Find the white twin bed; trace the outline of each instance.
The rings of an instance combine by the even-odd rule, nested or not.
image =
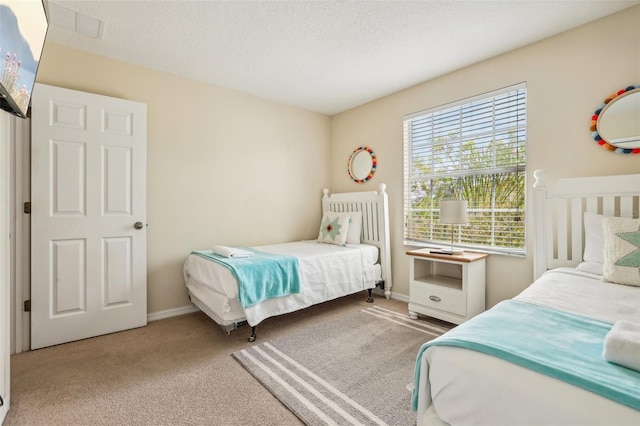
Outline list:
[[[420,352],[416,362],[415,388],[412,401],[417,413],[417,425],[562,425],[640,425],[640,371],[608,362],[602,358],[603,339],[588,342],[590,348],[595,348],[598,368],[587,374],[572,376],[574,365],[556,375],[534,371],[524,362],[511,362],[492,355],[490,351],[472,350],[463,346],[432,345]],[[575,315],[606,330],[620,320],[640,324],[640,267],[637,257],[627,256],[627,267],[623,268],[622,281],[631,280],[631,286],[605,280],[621,276],[610,271],[611,237],[603,223],[618,223],[625,220],[603,219],[603,215],[637,218],[640,202],[640,175],[631,175],[560,180],[550,188],[546,187],[543,174],[536,170],[535,199],[535,283],[506,304],[548,312],[555,318]],[[576,370],[581,366],[583,351],[559,325],[545,323],[542,316],[520,317],[513,315],[486,335],[500,341],[499,333],[522,341],[534,351],[549,342],[570,355],[574,352]],[[483,332],[482,328],[506,307],[501,304],[457,327],[461,336],[468,330]],[[598,393],[583,379],[604,374],[603,392]],[[640,346],[635,346],[628,358],[636,358],[640,365]],[[536,355],[555,361],[557,355],[553,350]],[[640,222],[627,222],[633,232],[640,230]],[[624,248],[627,254],[635,252],[632,246]]]
[[[346,193],[329,195],[328,190],[324,190],[322,201],[323,219],[333,213],[345,215],[358,213],[357,225],[350,221],[350,231],[355,234],[350,243],[338,244],[329,244],[313,240],[252,247],[257,252],[296,257],[299,265],[300,285],[299,292],[279,297],[270,298],[249,306],[243,306],[238,295],[238,281],[229,268],[192,252],[184,264],[184,279],[192,302],[227,331],[234,329],[239,325],[246,323],[253,327],[250,341],[255,340],[255,326],[266,318],[295,311],[319,303],[368,289],[370,298],[372,289],[378,286],[383,287],[386,298],[390,297],[391,279],[388,210],[388,201],[384,183],[377,191]]]

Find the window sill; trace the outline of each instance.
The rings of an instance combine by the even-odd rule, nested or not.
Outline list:
[[[526,257],[526,250],[506,249],[501,249],[471,246],[455,245],[454,243],[454,249],[482,253],[486,253],[492,255],[501,255],[522,258]],[[438,249],[450,250],[451,246],[450,244],[422,242],[407,240],[403,240],[403,245],[413,248],[426,248],[426,247]]]

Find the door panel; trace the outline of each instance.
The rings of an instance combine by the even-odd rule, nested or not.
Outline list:
[[[51,211],[53,216],[78,215],[84,216],[86,211],[86,144],[79,142],[71,142],[65,141],[51,140],[51,164],[50,191]]]
[[[130,148],[114,146],[105,146],[103,154],[104,162],[102,179],[104,187],[103,194],[105,195],[103,215],[131,215],[131,199],[133,182],[132,181],[132,151]]]
[[[105,274],[103,284],[105,291],[104,299],[106,307],[118,306],[124,304],[129,304],[133,302],[131,269],[132,271],[131,244],[131,239],[126,237],[103,238],[103,252],[104,258],[103,262]]]
[[[146,227],[134,228],[136,222],[146,223],[146,105],[130,101],[36,84],[32,101],[32,282],[31,345],[33,349],[146,325]]]
[[[51,241],[51,249],[50,258],[52,262],[51,275],[48,281],[50,287],[49,292],[52,296],[50,312],[50,317],[80,313],[86,313],[86,276],[85,272],[86,258],[86,247],[84,238],[74,240],[67,240]]]

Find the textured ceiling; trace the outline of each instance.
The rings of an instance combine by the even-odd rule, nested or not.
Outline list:
[[[592,0],[414,1],[206,1],[184,0],[48,0],[52,14],[48,38],[56,43],[187,77],[330,115],[343,111],[469,65],[559,33],[640,3],[636,1]],[[61,17],[67,16],[68,9],[105,22],[99,39],[65,29]]]

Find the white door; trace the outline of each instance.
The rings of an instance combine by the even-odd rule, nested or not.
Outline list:
[[[146,269],[146,104],[49,86],[36,83],[33,93],[32,105],[31,220],[31,349],[53,345],[146,325],[147,312]]]

